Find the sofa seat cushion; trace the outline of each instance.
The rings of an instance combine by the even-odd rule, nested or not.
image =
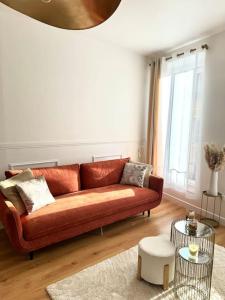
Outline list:
[[[53,234],[66,229],[105,217],[143,205],[159,200],[159,194],[156,192],[147,188],[140,188],[132,186],[116,184],[107,187],[91,189],[78,192],[57,197],[56,202],[40,209],[29,215],[23,216],[21,218],[25,240],[33,240],[40,237]]]
[[[115,184],[119,184],[122,176],[123,170],[125,165],[129,160],[129,158],[125,158],[121,159],[118,159],[103,161],[88,163],[81,164],[80,167],[81,189],[88,189],[106,186]]]

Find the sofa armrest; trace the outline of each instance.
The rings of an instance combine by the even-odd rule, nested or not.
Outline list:
[[[14,205],[9,201],[8,202],[0,192],[0,217],[6,231],[10,239],[11,240],[15,239],[15,237],[19,238],[22,237],[22,225],[19,213],[18,212]]]
[[[160,201],[161,200],[163,191],[163,182],[164,182],[163,178],[151,175],[149,177],[149,188],[158,192],[160,197]]]
[[[16,226],[16,228],[15,228],[18,233],[22,233],[22,226],[20,216],[17,210],[13,204],[9,201],[5,201],[5,204],[7,208],[6,211],[6,222],[9,221],[11,220],[9,219],[13,219],[14,223]]]
[[[4,198],[4,197],[0,192],[0,218],[4,226],[5,230],[12,245],[16,250],[22,253],[26,253],[32,251],[33,251],[33,245],[29,243],[30,242],[24,240],[23,235],[23,229],[20,215],[15,207],[11,202]]]

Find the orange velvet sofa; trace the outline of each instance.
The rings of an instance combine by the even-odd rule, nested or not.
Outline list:
[[[13,204],[9,201],[0,193],[0,217],[13,248],[22,253],[32,253],[36,250],[58,242],[67,239],[77,236],[81,234],[143,212],[148,211],[159,205],[162,197],[163,179],[158,177],[150,176],[149,181],[149,188],[141,188],[129,185],[121,185],[120,181],[125,163],[129,160],[127,159],[110,160],[101,162],[78,164],[44,168],[32,169],[34,176],[44,175],[50,190],[57,201],[38,210],[29,215],[27,214],[20,216]],[[6,179],[17,174],[22,170],[5,171]]]

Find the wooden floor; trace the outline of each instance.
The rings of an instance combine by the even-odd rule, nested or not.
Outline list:
[[[100,230],[93,231],[80,237],[69,240],[36,252],[34,261],[30,261],[25,257],[14,252],[9,244],[6,236],[3,230],[0,231],[0,300],[39,300],[50,299],[44,289],[47,285],[73,274],[87,267],[114,255],[131,247],[137,244],[140,239],[146,236],[157,235],[161,233],[169,233],[171,221],[177,218],[185,217],[185,209],[171,202],[164,200],[160,206],[154,209],[151,213],[151,218],[140,215],[118,223],[105,227],[103,236],[100,235]],[[225,227],[220,226],[216,231],[216,243],[225,247]]]

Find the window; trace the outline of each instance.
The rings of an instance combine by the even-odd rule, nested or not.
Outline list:
[[[202,89],[205,51],[201,51],[194,54],[190,54],[168,60],[164,59],[162,61],[160,84],[159,116],[158,121],[159,136],[158,147],[159,154],[158,155],[160,162],[158,165],[158,173],[165,177],[165,187],[182,192],[187,192],[193,195],[198,192],[199,170],[200,164],[201,142],[202,101]]]

